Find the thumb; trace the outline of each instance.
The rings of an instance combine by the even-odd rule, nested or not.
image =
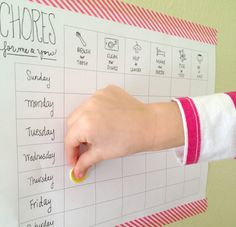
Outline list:
[[[87,172],[90,167],[98,162],[99,160],[98,156],[96,155],[94,151],[90,150],[86,150],[88,151],[84,152],[80,155],[74,168],[74,173],[76,178],[82,178]]]

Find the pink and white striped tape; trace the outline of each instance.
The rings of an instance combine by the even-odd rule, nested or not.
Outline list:
[[[38,3],[53,7],[71,11],[101,18],[113,21],[147,29],[155,31],[189,39],[206,43],[216,45],[217,41],[217,29],[212,28],[188,21],[170,16],[147,9],[142,8],[134,5],[125,3],[119,0],[29,0],[29,1]]]
[[[189,203],[182,205],[157,213],[131,221],[115,226],[117,227],[158,227],[166,225],[195,215],[202,213],[206,211],[208,206],[208,202],[207,199],[204,199],[200,200]]]

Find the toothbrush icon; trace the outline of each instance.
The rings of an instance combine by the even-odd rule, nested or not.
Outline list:
[[[76,35],[80,40],[83,46],[86,47],[87,45],[85,41],[81,35],[80,32],[76,32]]]

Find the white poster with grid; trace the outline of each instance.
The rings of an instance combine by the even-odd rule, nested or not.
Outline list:
[[[186,203],[205,198],[207,175],[207,164],[183,166],[177,163],[174,149],[156,152],[145,152],[122,158],[102,162],[91,168],[85,181],[79,184],[72,183],[69,179],[70,168],[65,159],[63,141],[66,133],[65,120],[70,113],[97,90],[111,84],[119,86],[144,103],[168,101],[173,97],[205,95],[214,92],[215,67],[215,46],[206,43],[116,23],[52,8],[47,8],[26,2],[0,1],[2,20],[0,43],[0,66],[2,70],[1,82],[2,114],[3,126],[0,130],[2,135],[1,152],[4,161],[0,165],[1,185],[0,225],[7,227],[25,227],[48,226],[62,227],[93,226],[101,227],[112,226]],[[18,21],[16,12],[20,12]],[[36,14],[40,23],[36,22]]]

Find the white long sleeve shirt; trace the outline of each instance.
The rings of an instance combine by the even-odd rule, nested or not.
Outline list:
[[[180,98],[174,98],[173,101],[177,102],[178,105],[181,112],[184,128],[185,146],[176,150],[177,157],[182,164],[191,164],[206,161],[235,158],[236,156],[236,92],[230,92],[228,93],[224,93],[211,95],[192,98],[188,97]]]

